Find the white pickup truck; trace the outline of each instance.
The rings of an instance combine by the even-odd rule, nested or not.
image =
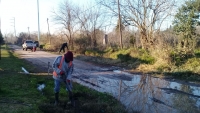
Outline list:
[[[36,47],[36,43],[35,45],[34,42],[31,40],[27,40],[23,42],[25,43],[22,44],[23,51],[24,50],[28,51],[26,50],[29,49],[33,50],[33,47]]]

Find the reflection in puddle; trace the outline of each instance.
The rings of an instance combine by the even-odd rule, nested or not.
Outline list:
[[[198,86],[188,85],[183,84],[175,82],[168,81],[161,79],[145,75],[132,75],[118,70],[112,71],[98,72],[100,71],[90,71],[86,73],[86,72],[80,70],[79,73],[75,73],[74,76],[74,80],[79,83],[83,85],[96,90],[100,92],[106,92],[112,95],[116,98],[120,100],[126,107],[129,112],[137,111],[141,113],[196,113],[200,113],[200,89]]]

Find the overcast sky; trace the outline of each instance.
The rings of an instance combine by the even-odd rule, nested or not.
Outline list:
[[[14,34],[14,25],[15,25],[16,31],[16,35],[17,35],[21,32],[28,32],[28,27],[30,32],[30,33],[37,32],[38,30],[38,15],[37,4],[37,0],[0,0],[0,7],[1,25],[1,29],[3,34],[12,33]],[[51,17],[52,15],[51,11],[54,9],[56,10],[61,2],[65,1],[67,0],[38,0],[39,2],[39,11],[40,19],[39,17],[40,23],[40,31],[43,33],[47,33],[48,31],[47,18],[49,19],[50,32],[53,33],[57,30],[58,30],[56,26],[53,22]],[[94,4],[95,0],[68,0],[76,4],[80,5],[84,5],[89,8],[90,6],[91,8]],[[172,24],[170,22],[166,22],[168,23],[165,23],[164,27],[168,27]],[[180,0],[179,2],[183,3],[184,0]],[[15,24],[14,23],[15,20]]]
[[[1,25],[2,33],[14,33],[14,20],[15,22],[16,33],[18,36],[18,33],[23,32],[28,32],[28,26],[30,32],[37,32],[38,30],[38,15],[37,4],[37,0],[1,0],[0,9],[1,21]],[[51,11],[54,9],[58,9],[57,8],[62,1],[66,1],[64,0],[38,0],[39,2],[39,9],[40,31],[44,33],[48,32],[47,17],[49,20],[50,32],[52,32],[52,33],[57,30],[55,29],[57,28],[53,22],[52,21],[52,15]],[[68,0],[70,1],[74,1],[72,2],[81,5],[87,5],[89,1],[90,3],[95,0]]]

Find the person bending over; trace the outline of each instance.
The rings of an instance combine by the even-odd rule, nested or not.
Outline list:
[[[74,101],[72,91],[72,73],[74,68],[73,59],[73,53],[70,51],[67,52],[67,53],[62,56],[60,56],[56,57],[52,65],[54,72],[53,70],[54,85],[55,101],[55,105],[58,105],[59,101],[59,95],[60,87],[61,83],[64,83],[67,91],[68,91],[69,99],[72,105],[74,106]]]
[[[64,54],[65,53],[65,49],[66,47],[68,51],[69,50],[68,47],[68,45],[66,41],[65,43],[63,43],[60,49],[59,54],[62,50]]]

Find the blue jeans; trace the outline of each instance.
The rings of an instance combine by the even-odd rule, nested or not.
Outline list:
[[[54,79],[54,91],[55,93],[59,93],[60,89],[61,82],[65,82],[64,83],[66,87],[66,90],[70,92],[72,92],[72,84],[70,80],[70,83],[62,81],[63,80]]]

